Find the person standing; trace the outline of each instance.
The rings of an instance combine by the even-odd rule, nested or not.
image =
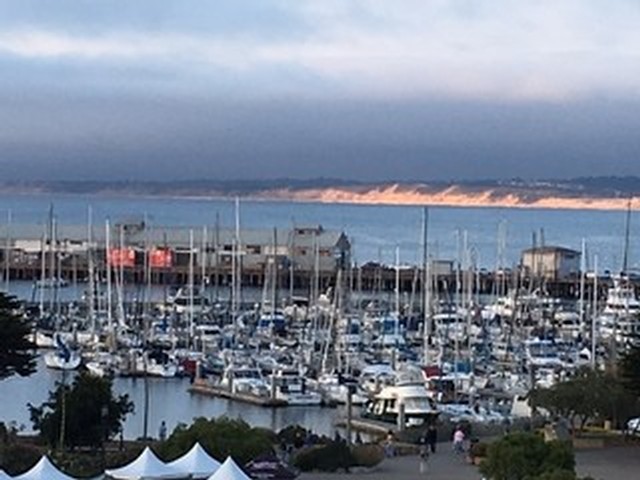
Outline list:
[[[160,425],[159,430],[159,437],[160,441],[164,441],[166,438],[167,433],[167,429],[165,421],[163,420]]]
[[[459,454],[464,453],[464,447],[465,435],[460,425],[458,425],[455,430],[453,436],[453,449],[454,453]]]
[[[393,457],[395,452],[394,451],[394,435],[392,430],[389,430],[384,444],[385,456],[388,457]]]
[[[430,424],[425,435],[426,439],[426,443],[429,447],[430,453],[434,454],[436,453],[437,433],[437,429],[434,424]]]

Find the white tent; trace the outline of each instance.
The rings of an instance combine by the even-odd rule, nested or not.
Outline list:
[[[174,461],[169,463],[168,465],[183,473],[186,476],[190,475],[195,479],[205,479],[209,477],[218,470],[221,464],[206,452],[198,442],[188,452]]]
[[[74,480],[73,478],[61,472],[49,459],[45,454],[30,470],[14,478],[16,480]]]
[[[245,474],[241,468],[237,465],[231,457],[228,457],[225,461],[220,467],[208,480],[251,480],[251,478]]]
[[[118,480],[152,480],[175,479],[189,478],[174,468],[161,461],[153,452],[149,447],[146,447],[142,453],[133,461],[129,464],[119,468],[107,470],[105,472],[106,477]]]

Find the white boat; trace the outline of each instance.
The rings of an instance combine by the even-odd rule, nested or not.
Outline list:
[[[544,339],[536,339],[525,340],[524,344],[526,360],[528,366],[537,368],[539,367],[558,368],[563,366],[563,363],[558,354],[557,349],[553,341]]]
[[[320,394],[309,389],[306,384],[306,380],[300,375],[298,371],[292,368],[280,368],[269,377],[275,389],[275,395],[276,399],[282,400],[293,406],[301,406],[305,405],[312,406],[321,404],[322,398]]]
[[[90,361],[85,362],[85,366],[90,374],[101,378],[114,376],[117,371],[118,359],[110,353],[106,352],[97,352]]]
[[[45,349],[55,348],[55,344],[53,334],[39,330],[36,330],[33,335],[33,342],[35,343],[36,347]]]
[[[571,310],[562,310],[554,313],[554,321],[558,328],[562,336],[573,339],[577,339],[582,332],[582,327],[579,313]]]
[[[60,333],[53,334],[53,341],[56,349],[45,354],[44,358],[45,364],[48,368],[63,370],[74,370],[78,368],[82,361],[81,355],[77,351],[70,349]]]
[[[360,373],[359,382],[362,389],[371,395],[379,393],[381,389],[394,384],[396,379],[396,372],[389,364],[375,364],[366,366]]]
[[[616,342],[623,343],[630,341],[640,333],[640,301],[636,296],[635,291],[633,286],[629,284],[623,284],[618,281],[608,291],[606,304],[601,314],[597,319],[598,329],[600,337],[605,340],[615,339]]]
[[[167,354],[161,351],[156,351],[152,352],[146,353],[144,355],[136,357],[135,369],[137,373],[142,373],[148,376],[164,378],[172,378],[177,376],[179,372],[179,368],[176,362]]]
[[[168,299],[167,305],[163,309],[168,312],[174,312],[180,314],[188,315],[190,312],[194,315],[201,315],[207,313],[210,309],[208,298],[203,295],[198,288],[186,286],[180,288],[172,295]]]
[[[353,405],[363,405],[368,399],[356,381],[351,381],[338,373],[326,373],[319,376],[317,380],[309,382],[311,387],[329,401],[341,404],[346,404],[350,391],[351,393],[351,401]]]
[[[46,353],[44,356],[45,365],[49,368],[60,370],[75,370],[80,366],[82,358],[76,351],[69,351],[68,355],[58,350]]]
[[[364,417],[397,424],[401,408],[400,405],[404,405],[404,413],[406,426],[414,426],[432,423],[435,421],[440,412],[436,405],[435,401],[430,397],[423,383],[406,383],[385,387],[368,402],[362,414]]]
[[[452,308],[435,314],[433,317],[435,328],[435,332],[439,337],[453,341],[457,340],[462,341],[467,337],[467,319],[459,312]]]
[[[637,316],[640,312],[640,301],[636,296],[633,285],[617,282],[608,290],[606,303],[603,312],[605,314],[613,314],[619,316]]]
[[[491,424],[502,423],[506,417],[499,412],[490,409],[478,404],[474,405],[455,403],[451,403],[449,404],[440,404],[439,406],[443,414],[447,416],[452,423],[466,422],[470,422],[486,424]]]
[[[258,369],[250,366],[240,366],[231,364],[224,371],[219,386],[228,390],[233,393],[237,393],[248,394],[261,397],[266,397],[270,396],[270,390],[269,386],[265,381]]]

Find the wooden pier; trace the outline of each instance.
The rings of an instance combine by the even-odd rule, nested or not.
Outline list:
[[[202,380],[196,380],[190,388],[188,389],[190,393],[203,395],[212,397],[216,397],[251,404],[257,406],[269,408],[277,408],[287,406],[287,402],[283,400],[270,397],[262,397],[246,393],[242,393],[232,392],[227,389],[211,385]]]

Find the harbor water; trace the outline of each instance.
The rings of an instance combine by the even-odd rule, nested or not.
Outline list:
[[[429,240],[432,256],[439,259],[455,260],[459,237],[465,231],[478,266],[492,270],[498,263],[497,237],[500,225],[506,226],[505,266],[513,266],[519,261],[522,250],[531,246],[533,231],[540,238],[542,228],[546,245],[557,245],[580,250],[582,239],[586,240],[589,265],[594,254],[598,254],[600,269],[619,270],[621,265],[625,230],[625,213],[616,211],[473,208],[451,208],[437,207],[429,210]],[[400,250],[401,263],[421,263],[422,254],[420,248],[422,208],[407,206],[373,206],[259,201],[243,201],[241,205],[241,223],[244,228],[290,227],[294,225],[322,225],[325,229],[343,230],[351,240],[355,260],[360,264],[371,261],[394,264],[396,248]],[[59,223],[80,225],[87,221],[88,207],[92,208],[94,222],[144,219],[155,224],[199,227],[214,224],[218,215],[221,225],[230,227],[234,220],[234,203],[228,200],[63,196],[0,195],[0,218],[10,218],[14,224],[36,223],[46,225],[51,204]],[[156,436],[161,421],[166,421],[169,430],[198,416],[213,417],[224,415],[245,420],[251,424],[277,430],[288,425],[300,424],[319,433],[333,435],[335,421],[343,414],[343,410],[314,407],[293,407],[270,409],[214,398],[192,395],[188,391],[189,379],[148,379],[149,407],[148,435]],[[0,421],[15,424],[26,431],[31,429],[27,403],[40,405],[62,377],[62,373],[46,369],[42,363],[36,374],[26,378],[12,378],[0,381]],[[143,436],[144,379],[118,378],[114,380],[115,392],[128,394],[135,404],[136,412],[127,419],[124,429],[124,438],[131,439]],[[631,217],[629,266],[636,270],[639,265],[634,247],[640,231],[640,223]],[[11,291],[28,300],[33,287],[24,282],[11,284]],[[8,222],[0,220],[2,231],[7,232]]]
[[[163,379],[155,378],[148,378],[149,405],[148,418],[148,435],[157,437],[160,424],[164,420],[169,431],[179,424],[190,424],[193,419],[199,417],[218,417],[224,415],[230,418],[240,418],[253,426],[265,427],[277,431],[289,425],[303,425],[320,434],[332,436],[334,432],[334,422],[345,413],[342,408],[300,407],[268,408],[189,393],[190,378]],[[29,433],[32,429],[27,404],[39,405],[47,400],[49,391],[55,388],[57,382],[63,382],[63,372],[46,368],[40,357],[38,372],[27,378],[13,377],[0,382],[0,422],[12,423],[18,428]],[[144,418],[145,380],[141,378],[115,378],[114,383],[114,391],[119,395],[128,394],[135,406],[135,412],[127,418],[124,427],[124,439],[133,439],[142,437],[144,433]],[[75,373],[66,373],[66,382],[70,383]]]

